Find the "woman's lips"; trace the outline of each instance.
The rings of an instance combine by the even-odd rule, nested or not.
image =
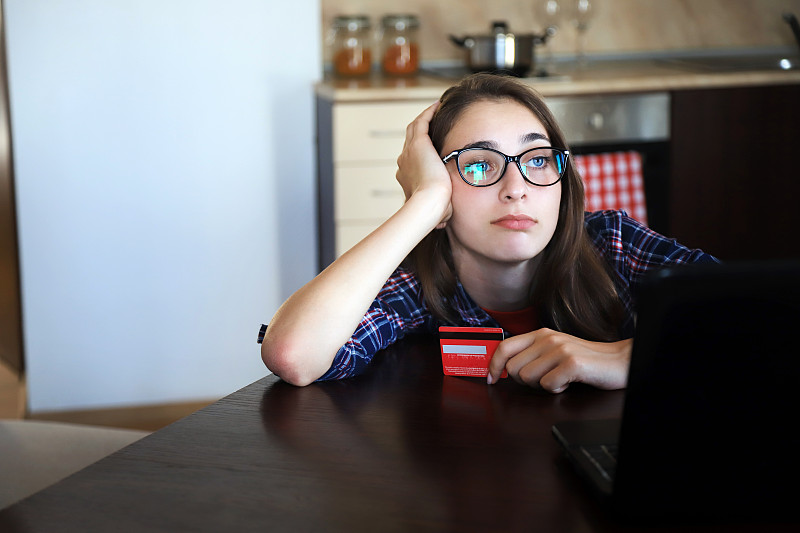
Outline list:
[[[490,222],[494,225],[513,230],[524,230],[529,228],[536,224],[536,221],[527,215],[507,215]]]

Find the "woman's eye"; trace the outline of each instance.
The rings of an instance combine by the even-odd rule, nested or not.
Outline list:
[[[543,156],[538,156],[531,159],[526,165],[533,168],[542,168],[547,166],[547,158]]]
[[[491,169],[490,163],[486,161],[477,161],[469,163],[464,166],[463,173],[467,178],[477,183],[485,180]]]
[[[487,172],[490,167],[489,163],[485,161],[477,161],[475,162],[469,163],[465,165],[465,169],[470,172]]]

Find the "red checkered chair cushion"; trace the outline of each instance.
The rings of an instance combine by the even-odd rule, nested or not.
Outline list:
[[[586,210],[595,211],[609,209],[624,210],[633,218],[647,225],[647,217],[642,170],[642,158],[640,153],[632,151],[599,154],[577,155],[573,158],[577,168],[584,181],[586,198]]]

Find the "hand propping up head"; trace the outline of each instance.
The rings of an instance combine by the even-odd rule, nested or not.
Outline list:
[[[442,218],[437,228],[443,228],[453,213],[450,201],[452,190],[452,184],[448,170],[434,147],[428,134],[429,124],[439,105],[438,101],[425,109],[407,128],[403,150],[397,160],[398,167],[396,178],[403,189],[407,201],[414,194],[429,194],[436,195],[440,200],[436,203],[441,206]]]

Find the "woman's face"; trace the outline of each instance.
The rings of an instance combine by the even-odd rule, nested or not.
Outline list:
[[[462,181],[454,159],[446,163],[451,177],[453,214],[446,227],[456,262],[469,261],[478,264],[494,263],[515,264],[528,261],[537,256],[551,240],[557,225],[561,193],[561,182],[545,187],[535,186],[525,181],[516,164],[509,163],[501,180],[489,187],[473,187]],[[465,110],[445,138],[443,154],[478,144],[498,150],[510,156],[514,156],[534,147],[552,146],[544,126],[529,109],[513,100],[487,101],[476,102]]]

